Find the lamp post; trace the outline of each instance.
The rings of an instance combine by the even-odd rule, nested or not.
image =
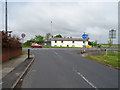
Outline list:
[[[51,22],[51,34],[52,32],[52,20]]]
[[[6,0],[5,5],[5,29],[7,35],[7,0]]]

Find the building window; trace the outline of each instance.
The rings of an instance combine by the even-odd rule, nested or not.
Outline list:
[[[71,42],[74,43],[74,41]]]
[[[57,43],[57,41],[54,42]]]
[[[56,47],[58,45],[53,45]]]
[[[63,43],[63,41],[60,42]]]
[[[62,47],[62,45],[59,46]]]
[[[69,47],[69,45],[66,46]]]

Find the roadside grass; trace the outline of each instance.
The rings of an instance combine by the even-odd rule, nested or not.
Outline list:
[[[119,60],[120,52],[118,51],[108,51],[107,55],[106,56],[106,52],[101,52],[101,54],[99,55],[91,55],[85,56],[88,58],[99,62],[103,64],[104,64],[115,67],[120,67],[120,58]]]
[[[22,49],[22,54],[26,54],[28,52],[23,50]]]
[[[30,46],[28,45],[24,45],[23,43],[22,47],[25,48],[30,48]]]
[[[114,44],[110,47],[120,47],[120,44]],[[107,44],[102,44],[101,47],[109,47],[109,45]]]

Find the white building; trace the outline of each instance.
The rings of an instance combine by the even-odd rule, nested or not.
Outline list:
[[[51,46],[65,47],[83,47],[84,45],[88,45],[88,39],[74,38],[52,38],[51,41]]]

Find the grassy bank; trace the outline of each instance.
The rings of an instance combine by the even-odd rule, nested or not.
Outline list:
[[[28,52],[23,50],[22,53],[22,54],[26,54]]]
[[[86,57],[99,62],[110,66],[116,67],[120,67],[120,61],[119,57],[120,55],[120,51],[108,51],[106,56],[106,52],[101,52],[101,54],[99,55],[92,55],[86,56]]]
[[[30,46],[28,45],[24,45],[23,43],[22,47],[25,48],[30,48]]]
[[[110,47],[120,47],[120,44],[114,44]],[[109,45],[107,44],[102,44],[101,47],[109,47]]]

